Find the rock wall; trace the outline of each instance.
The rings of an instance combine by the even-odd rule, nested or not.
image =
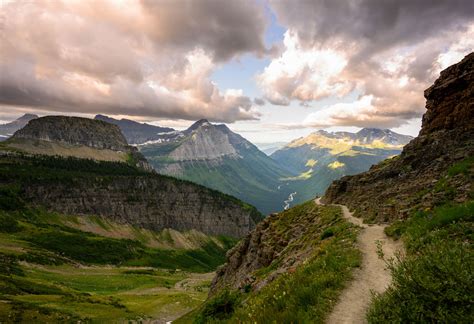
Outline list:
[[[474,53],[471,53],[460,62],[443,71],[432,87],[425,91],[427,111],[423,118],[422,129],[419,136],[406,145],[400,156],[387,160],[373,167],[367,172],[358,175],[344,177],[330,185],[322,200],[327,203],[339,203],[344,204],[355,210],[357,215],[373,221],[389,221],[394,219],[407,217],[413,209],[426,209],[449,201],[462,202],[468,200],[473,193],[473,183],[471,175],[460,174],[449,176],[447,171],[454,164],[474,156]]]
[[[116,222],[130,224],[149,229],[158,230],[169,228],[181,231],[195,229],[210,235],[225,235],[235,237],[242,237],[254,228],[261,215],[254,209],[244,206],[236,200],[222,194],[194,184],[156,175],[151,174],[142,176],[98,176],[87,178],[75,178],[70,182],[60,181],[53,183],[49,181],[45,183],[37,182],[26,184],[22,189],[24,198],[35,205],[43,206],[51,210],[66,214],[79,215],[98,215],[111,219]]]

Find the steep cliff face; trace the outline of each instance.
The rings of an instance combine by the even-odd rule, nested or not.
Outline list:
[[[463,172],[460,168],[473,169],[474,145],[474,53],[471,53],[460,62],[443,71],[432,87],[425,91],[427,113],[424,115],[421,134],[406,146],[400,156],[385,161],[373,167],[367,172],[354,176],[345,177],[331,185],[322,200],[329,203],[342,203],[354,209],[359,216],[370,220],[383,221],[406,217],[413,209],[426,209],[450,201],[463,202],[473,195],[473,181],[468,172]]]
[[[474,52],[467,56],[459,63],[449,67],[441,72],[440,76],[431,87],[426,90],[424,94],[427,100],[426,105],[427,110],[423,117],[422,129],[419,135],[427,135],[440,130],[457,130],[458,132],[471,131],[474,127]]]
[[[21,197],[30,204],[45,207],[49,210],[71,215],[98,215],[119,223],[135,225],[147,229],[158,230],[169,228],[181,231],[194,229],[210,235],[224,235],[234,237],[240,237],[248,233],[263,216],[254,208],[234,198],[198,185],[134,168],[124,163],[108,162],[98,162],[72,158],[65,159],[54,157],[24,156],[9,153],[1,156],[0,185],[13,185],[19,187]]]

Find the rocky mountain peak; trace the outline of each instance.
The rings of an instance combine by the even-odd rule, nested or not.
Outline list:
[[[462,61],[447,68],[441,72],[440,76],[431,87],[424,91],[424,95],[426,99],[426,107],[427,111],[423,117],[422,128],[420,135],[425,135],[439,130],[464,129],[474,129],[474,86],[474,52],[466,56]]]
[[[27,122],[33,119],[35,119],[39,118],[39,116],[35,114],[24,114],[24,115],[20,117],[15,121],[25,121]]]
[[[225,156],[237,157],[238,153],[236,149],[232,144],[228,133],[218,125],[214,125],[204,118],[195,123],[184,132],[183,132],[186,136],[184,141],[170,154],[170,157],[180,161],[193,160],[209,160],[221,158]]]
[[[189,133],[203,126],[214,126],[206,119],[200,119],[191,125],[185,132]]]

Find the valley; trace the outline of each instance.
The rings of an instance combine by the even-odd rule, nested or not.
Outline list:
[[[474,323],[474,0],[337,1],[321,0],[183,0],[2,0],[0,10],[0,324],[337,324]]]
[[[201,304],[205,299],[212,275],[213,265],[221,263],[225,244],[217,239],[206,237],[207,244],[219,244],[214,246],[214,253],[206,254],[205,250],[212,251],[208,245],[203,250],[197,245],[195,249],[157,248],[147,247],[145,236],[133,239],[113,239],[78,230],[75,222],[76,218],[27,209],[5,211],[4,200],[0,220],[2,226],[0,236],[0,301],[0,321],[33,322],[83,321],[90,322],[136,320],[172,320]],[[109,226],[96,219],[96,227],[107,233]],[[170,239],[158,238],[163,235],[156,234],[155,240],[170,244]]]

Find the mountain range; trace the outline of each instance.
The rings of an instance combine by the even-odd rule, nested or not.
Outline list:
[[[312,133],[305,137],[294,140],[281,149],[273,153],[271,157],[283,167],[298,175],[285,179],[296,193],[294,197],[294,203],[299,203],[310,199],[317,195],[322,195],[332,181],[347,175],[356,174],[367,170],[373,165],[387,158],[399,154],[404,146],[414,138],[410,136],[399,134],[387,129],[364,128],[356,133],[344,132],[327,132],[322,130]]]
[[[96,115],[95,120],[112,124],[120,129],[123,143],[131,144],[138,148],[157,172],[188,180],[234,196],[255,206],[262,212],[266,214],[284,209],[322,194],[332,181],[346,175],[355,174],[368,170],[371,166],[386,158],[399,154],[401,150],[412,138],[386,129],[365,128],[356,133],[317,131],[303,138],[297,139],[287,144],[279,143],[263,146],[265,153],[241,136],[233,132],[227,126],[213,124],[206,120],[199,120],[186,130],[180,131],[125,119],[118,120],[104,115]],[[104,150],[89,152],[90,148],[85,147],[81,150],[68,150],[68,143],[54,143],[50,141],[42,141],[40,145],[32,145],[32,139],[19,141],[20,133],[9,143],[20,149],[26,147],[40,154],[72,154],[82,158],[92,157],[103,160],[127,160],[128,154]],[[35,115],[25,115],[13,122],[0,126],[5,134],[10,134],[26,125],[29,121],[39,117]],[[68,126],[60,123],[64,127]]]
[[[140,123],[132,120],[127,119],[123,119],[119,120],[106,116],[98,114],[93,119],[99,120],[113,124],[119,126],[128,143],[131,144],[141,144],[150,141],[156,140],[160,138],[160,134],[176,131],[172,128],[156,126],[144,123]]]

